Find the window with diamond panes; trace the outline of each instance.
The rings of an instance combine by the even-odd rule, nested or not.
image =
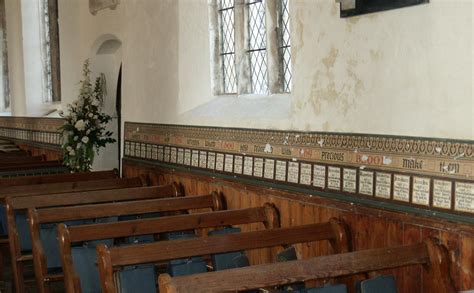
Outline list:
[[[235,66],[235,0],[219,0],[219,9],[220,33],[219,37],[220,43],[220,57],[221,63],[222,85],[223,93],[229,94],[230,93],[237,93],[237,82]]]
[[[248,52],[250,63],[251,91],[256,94],[268,94],[268,78],[267,55],[267,50],[266,15],[265,0],[247,0],[248,14],[248,31],[249,39]]]
[[[282,88],[282,92],[288,93],[291,92],[292,82],[291,54],[290,26],[289,4],[289,0],[279,0],[279,39],[280,64]]]

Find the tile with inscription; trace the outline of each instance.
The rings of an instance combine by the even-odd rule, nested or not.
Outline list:
[[[331,189],[336,190],[340,190],[341,186],[341,168],[339,167],[328,166],[328,188]]]
[[[313,167],[313,186],[323,188],[323,190],[326,186],[326,167],[323,165],[319,165],[315,164]]]
[[[185,149],[184,156],[184,165],[190,166],[191,164],[191,150],[189,149]]]
[[[370,171],[359,170],[359,193],[365,195],[373,196],[374,176],[374,172]]]
[[[146,150],[146,158],[148,159],[152,159],[152,145],[147,145]]]
[[[275,179],[279,181],[286,181],[286,176],[287,166],[286,161],[277,160],[276,162],[275,175]]]
[[[177,163],[183,165],[184,163],[184,149],[182,148],[178,148],[177,157]]]
[[[253,172],[253,157],[249,156],[247,156],[244,158],[244,162],[243,173],[245,175],[252,176]]]
[[[256,177],[262,177],[263,175],[263,166],[264,162],[263,158],[254,158],[254,174],[252,174]]]
[[[191,165],[194,167],[199,167],[199,151],[197,150],[192,150]]]
[[[301,163],[300,166],[300,184],[309,185],[311,185],[311,182],[312,168],[311,164],[305,163]]]
[[[215,169],[218,171],[223,171],[224,169],[224,154],[220,153],[217,153],[216,156],[216,165]]]
[[[145,159],[146,157],[146,146],[147,148],[146,144],[142,143],[140,149],[141,149],[140,156],[140,157]]]
[[[376,179],[375,196],[381,198],[389,199],[391,195],[391,174],[389,173],[380,172],[376,172]]]
[[[393,199],[396,200],[405,202],[409,202],[410,192],[410,176],[397,174],[394,174],[393,193]]]
[[[215,165],[216,155],[214,152],[208,152],[207,168],[213,170],[215,169]]]
[[[357,170],[353,169],[345,168],[343,170],[343,191],[347,192],[354,193],[356,192],[357,176]]]
[[[468,183],[456,182],[455,185],[455,210],[458,211],[465,212],[474,213],[474,183]]]
[[[164,147],[162,146],[158,146],[158,159],[159,161],[163,161],[164,159]]]
[[[170,155],[171,151],[170,147],[166,146],[164,149],[164,160],[165,162],[169,162],[170,160]]]
[[[234,158],[234,173],[238,174],[242,174],[243,170],[243,156],[239,155],[235,155]]]
[[[199,154],[199,167],[202,168],[206,168],[207,166],[207,152],[205,151],[200,151]]]
[[[413,180],[412,202],[413,203],[427,206],[429,205],[430,197],[430,180],[429,178],[425,178],[413,176]]]
[[[176,163],[177,161],[177,149],[176,147],[172,147],[171,149],[170,158],[170,162],[172,163]]]
[[[451,181],[441,180],[436,180],[436,178],[433,182],[433,206],[439,208],[447,209],[451,209],[452,199],[452,183]]]
[[[233,171],[233,155],[231,154],[225,154],[225,160],[224,171],[232,173]]]
[[[287,181],[291,183],[298,183],[299,179],[299,163],[297,162],[291,161],[289,162],[288,163],[288,176]]]
[[[264,174],[264,178],[268,179],[272,179],[273,181],[274,177],[275,161],[276,160],[270,159],[265,159]]]

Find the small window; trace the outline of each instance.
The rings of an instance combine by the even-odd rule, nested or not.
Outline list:
[[[219,37],[220,41],[220,56],[222,75],[222,85],[223,93],[229,94],[233,93],[237,93],[236,68],[235,67],[235,0],[219,0],[219,7],[220,35]]]

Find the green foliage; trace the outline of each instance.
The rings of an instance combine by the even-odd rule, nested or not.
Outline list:
[[[81,86],[78,99],[68,106],[68,115],[60,114],[67,121],[61,128],[63,140],[62,148],[64,152],[63,160],[65,165],[69,167],[72,172],[83,172],[90,171],[94,160],[95,154],[99,152],[100,148],[104,147],[109,143],[114,143],[116,140],[112,138],[112,132],[106,130],[106,124],[110,122],[112,118],[101,110],[103,102],[103,98],[106,94],[105,89],[105,77],[102,73],[96,80],[93,88],[90,77],[89,61],[86,60],[83,66],[83,80],[80,81]]]

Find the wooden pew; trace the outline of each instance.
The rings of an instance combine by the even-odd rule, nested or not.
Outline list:
[[[8,196],[5,200],[6,206],[8,233],[8,242],[10,249],[10,254],[12,261],[13,273],[15,280],[15,288],[17,288],[17,292],[23,292],[23,262],[32,260],[32,255],[21,255],[20,242],[15,220],[15,212],[32,208],[50,207],[52,202],[56,206],[86,204],[90,202],[105,202],[115,200],[119,201],[123,198],[129,198],[131,189],[147,185],[144,178],[138,177],[137,178],[113,179],[80,182],[81,186],[74,182],[74,188],[64,193],[59,193],[57,189],[51,194],[37,194],[30,196]],[[147,191],[142,197],[148,197],[153,198],[155,192]],[[141,196],[134,194],[138,198]],[[105,186],[100,183],[106,183]]]
[[[19,176],[42,175],[49,174],[66,173],[70,170],[61,163],[62,162],[56,161],[46,161],[44,162],[34,162],[14,164],[2,165],[0,167],[0,177],[14,177]]]
[[[4,201],[7,196],[16,197],[29,196],[45,194],[63,193],[107,189],[111,189],[129,187],[136,187],[148,185],[148,179],[142,176],[141,177],[127,178],[114,178],[95,180],[77,181],[53,183],[41,184],[34,185],[33,189],[31,185],[24,185],[4,187],[0,187],[0,202]]]
[[[446,249],[437,243],[431,238],[424,243],[402,246],[365,250],[318,257],[309,259],[269,264],[257,265],[249,267],[177,277],[172,277],[166,273],[159,276],[159,293],[194,292],[231,292],[282,285],[290,283],[316,279],[320,278],[337,277],[420,264],[424,265],[425,270],[430,274],[430,279],[436,284],[437,292],[449,293],[456,292],[449,273],[449,260]]]
[[[162,212],[184,211],[208,208],[219,210],[223,208],[222,198],[218,193],[214,192],[210,195],[179,198],[148,199],[123,202],[119,203],[91,204],[86,205],[55,208],[37,209],[29,209],[29,220],[31,236],[33,244],[33,254],[35,273],[38,286],[38,292],[48,292],[47,282],[61,280],[63,276],[48,276],[47,271],[47,262],[40,236],[39,224],[58,223],[67,221],[80,220],[117,216],[135,215]],[[141,221],[121,221],[108,223],[74,226],[67,228],[64,224],[60,224],[62,233],[72,228],[73,233],[79,232],[79,236],[85,238],[81,241],[141,235],[156,234],[162,226],[157,225],[169,217],[165,217],[157,221],[152,219]],[[69,252],[67,256],[62,255],[64,276],[68,280],[73,280],[74,269],[72,265],[71,242],[59,234],[60,250]],[[70,292],[75,292],[72,287]]]
[[[44,155],[40,155],[38,156],[24,156],[9,157],[11,156],[6,157],[0,156],[0,166],[3,166],[4,164],[17,163],[23,163],[21,164],[32,162],[39,162],[46,161],[46,156]]]
[[[70,293],[75,292],[81,292],[80,285],[80,278],[76,273],[73,264],[71,247],[72,243],[84,241],[98,240],[106,238],[113,238],[137,236],[170,232],[237,225],[255,223],[262,223],[268,230],[279,226],[279,219],[278,212],[274,206],[266,203],[263,207],[251,208],[239,210],[229,210],[206,213],[201,213],[182,215],[164,217],[156,219],[149,219],[119,222],[68,227],[61,223],[58,228],[59,243],[63,264],[64,271],[66,292]],[[162,209],[168,211],[177,207],[170,206]],[[189,208],[195,208],[190,205]]]
[[[77,173],[54,174],[48,175],[32,176],[9,178],[0,178],[0,194],[4,192],[5,187],[10,186],[26,185],[39,184],[58,183],[63,182],[72,182],[87,181],[104,179],[119,178],[118,170],[109,170],[107,171],[100,171]]]
[[[267,230],[230,234],[218,236],[212,236],[212,241],[205,237],[190,239],[154,242],[150,244],[141,244],[109,248],[103,244],[97,245],[98,265],[101,281],[102,291],[106,293],[117,293],[117,288],[112,275],[115,267],[148,263],[154,263],[178,259],[214,254],[287,245],[326,240],[330,242],[335,252],[340,253],[348,250],[348,243],[344,225],[332,218],[330,222]]]
[[[62,162],[58,161],[34,161],[32,162],[8,162],[0,165],[0,172],[10,171],[21,170],[39,168],[52,167],[63,166]]]

